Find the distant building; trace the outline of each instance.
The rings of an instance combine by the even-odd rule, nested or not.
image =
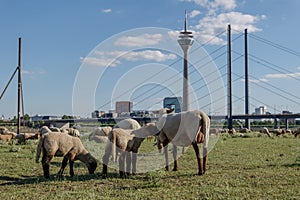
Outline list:
[[[116,104],[116,113],[120,114],[123,113],[130,113],[132,110],[133,106],[132,102],[128,101],[117,101]]]
[[[182,106],[182,97],[166,97],[165,99],[164,97],[163,103],[163,107],[166,108],[170,108],[168,109],[174,108],[175,112],[176,113],[177,113],[181,112],[182,108],[181,110]]]
[[[255,113],[254,111],[253,115],[264,115],[271,114],[267,111],[267,107],[265,106],[261,106],[257,108],[255,108]],[[271,120],[269,119],[256,119],[252,121],[262,121],[260,122]]]
[[[267,114],[267,107],[265,106],[261,106],[257,108],[255,108],[255,113],[253,114],[258,115],[262,115]]]

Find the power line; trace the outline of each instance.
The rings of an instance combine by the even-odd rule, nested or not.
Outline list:
[[[292,54],[296,56],[300,57],[300,53],[296,51],[291,49],[279,44],[275,43],[271,41],[258,36],[254,34],[249,34],[250,37],[256,40],[264,43],[276,48],[288,53]]]

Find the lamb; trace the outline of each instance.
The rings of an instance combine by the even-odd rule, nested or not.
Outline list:
[[[109,140],[106,144],[105,151],[103,158],[103,169],[102,174],[103,178],[107,178],[107,167],[110,155],[112,152],[114,160],[115,159],[117,147],[121,154],[119,158],[119,173],[121,177],[128,176],[131,172],[134,176],[136,173],[136,166],[138,149],[145,138],[149,137],[149,136],[157,134],[159,131],[154,123],[149,123],[139,129],[133,130],[127,130],[119,128],[116,128],[111,131],[108,136]],[[125,169],[125,159],[126,161],[126,172]],[[132,170],[130,169],[132,164]]]
[[[95,158],[86,150],[81,141],[78,137],[73,137],[67,134],[59,132],[48,132],[42,136],[38,144],[37,149],[36,156],[36,160],[38,162],[41,149],[43,150],[42,165],[43,167],[44,177],[48,179],[50,178],[50,174],[49,170],[51,161],[54,156],[59,156],[63,157],[62,165],[57,175],[62,176],[64,170],[69,160],[70,170],[70,176],[74,175],[73,165],[75,160],[79,160],[84,163],[85,163],[87,167],[90,174],[93,174],[97,166],[97,162]]]
[[[210,119],[205,113],[201,111],[196,110],[194,111],[190,111],[169,115],[164,115],[160,118],[156,124],[157,127],[160,131],[157,137],[157,143],[158,149],[162,149],[164,147],[165,158],[166,164],[166,168],[168,171],[168,151],[167,147],[170,142],[174,144],[173,151],[174,165],[173,172],[178,170],[177,146],[187,147],[192,144],[196,154],[198,165],[198,175],[203,175],[206,170],[206,166],[208,159],[208,147],[210,124]],[[197,143],[203,143],[203,166],[202,161]]]

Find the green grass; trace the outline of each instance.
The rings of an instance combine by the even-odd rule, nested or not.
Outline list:
[[[54,158],[50,169],[52,180],[44,180],[41,163],[35,163],[35,150],[37,142],[30,141],[23,145],[0,143],[0,199],[126,199],[300,199],[300,140],[292,137],[279,137],[269,138],[256,134],[245,137],[232,137],[227,135],[221,136],[213,149],[210,153],[207,173],[203,176],[196,176],[197,168],[195,156],[192,148],[188,149],[186,153],[179,158],[179,172],[168,172],[163,169],[141,174],[125,179],[119,178],[116,170],[109,168],[109,179],[101,179],[102,166],[100,162],[95,175],[88,175],[87,170],[83,164],[76,162],[74,178],[68,176],[68,166],[65,171],[65,177],[62,181],[55,179],[54,174],[58,172],[62,158]],[[151,142],[145,140],[141,148],[141,152],[156,151]],[[104,151],[101,146],[98,151]],[[94,145],[88,148],[96,148]]]

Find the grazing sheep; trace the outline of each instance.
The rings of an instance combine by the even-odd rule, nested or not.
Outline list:
[[[273,137],[272,136],[267,127],[262,127],[264,128],[260,130],[260,133],[263,133],[269,136],[269,137]]]
[[[208,159],[208,143],[209,139],[210,119],[205,113],[201,111],[196,110],[194,111],[190,111],[174,114],[167,115],[163,115],[158,121],[156,125],[160,132],[157,137],[158,150],[165,146],[164,150],[166,163],[166,168],[168,171],[168,151],[167,146],[170,142],[174,144],[173,151],[174,165],[173,172],[178,170],[177,146],[187,147],[192,144],[196,154],[198,165],[198,175],[203,175],[206,170],[206,166]],[[202,161],[197,143],[203,143],[203,166]]]
[[[218,135],[219,133],[219,129],[217,128],[211,128],[210,130],[210,134],[213,134]]]
[[[8,142],[15,138],[17,136],[12,133],[10,134],[0,134],[0,140]]]
[[[68,134],[75,137],[80,137],[80,133],[79,130],[78,130],[74,128],[68,128],[63,130],[67,131],[65,132]]]
[[[36,157],[36,161],[38,162],[40,154],[41,148],[43,152],[42,163],[45,178],[50,178],[50,174],[49,170],[50,166],[50,162],[54,156],[59,156],[63,157],[62,165],[58,173],[58,176],[62,176],[64,170],[69,160],[70,170],[70,176],[74,175],[73,165],[75,160],[79,160],[84,163],[85,163],[87,167],[90,174],[93,174],[97,166],[96,159],[86,150],[81,141],[78,137],[73,137],[67,134],[59,132],[48,132],[42,136],[38,144],[37,148]]]
[[[275,135],[276,133],[276,136],[278,136],[286,133],[287,132],[283,129],[277,128],[279,129],[275,129],[272,131]]]
[[[9,131],[8,130],[6,127],[5,127],[0,127],[0,134],[4,134]]]
[[[140,146],[144,139],[159,132],[155,124],[153,123],[149,123],[139,129],[133,130],[127,130],[119,128],[116,128],[111,131],[108,136],[109,140],[106,144],[105,153],[103,157],[103,168],[102,175],[105,179],[107,176],[107,166],[109,159],[110,154],[114,154],[113,155],[114,160],[116,155],[117,150],[121,152],[121,156],[119,158],[119,172],[121,177],[128,175],[132,172],[132,174],[136,174],[136,168],[137,156],[138,150]],[[126,173],[125,170],[125,159],[126,161]],[[132,170],[130,169],[132,164]]]
[[[232,134],[236,134],[236,130],[233,128],[227,131],[229,132],[227,133]]]
[[[16,140],[17,138],[19,142],[24,142],[26,140],[36,140],[40,138],[40,134],[36,133],[37,134],[33,133],[26,133],[22,134],[17,134],[16,136]]]
[[[242,128],[238,130],[240,131],[238,132],[243,133],[249,133],[251,131],[247,128]]]
[[[92,141],[93,140],[99,143],[103,143],[107,141],[107,137],[109,133],[109,132],[113,129],[109,126],[105,127],[99,127],[95,128],[95,130],[90,134],[89,135],[89,141]]]
[[[140,125],[136,120],[132,119],[126,119],[122,120],[116,124],[113,128],[131,129],[138,129],[142,127]]]

